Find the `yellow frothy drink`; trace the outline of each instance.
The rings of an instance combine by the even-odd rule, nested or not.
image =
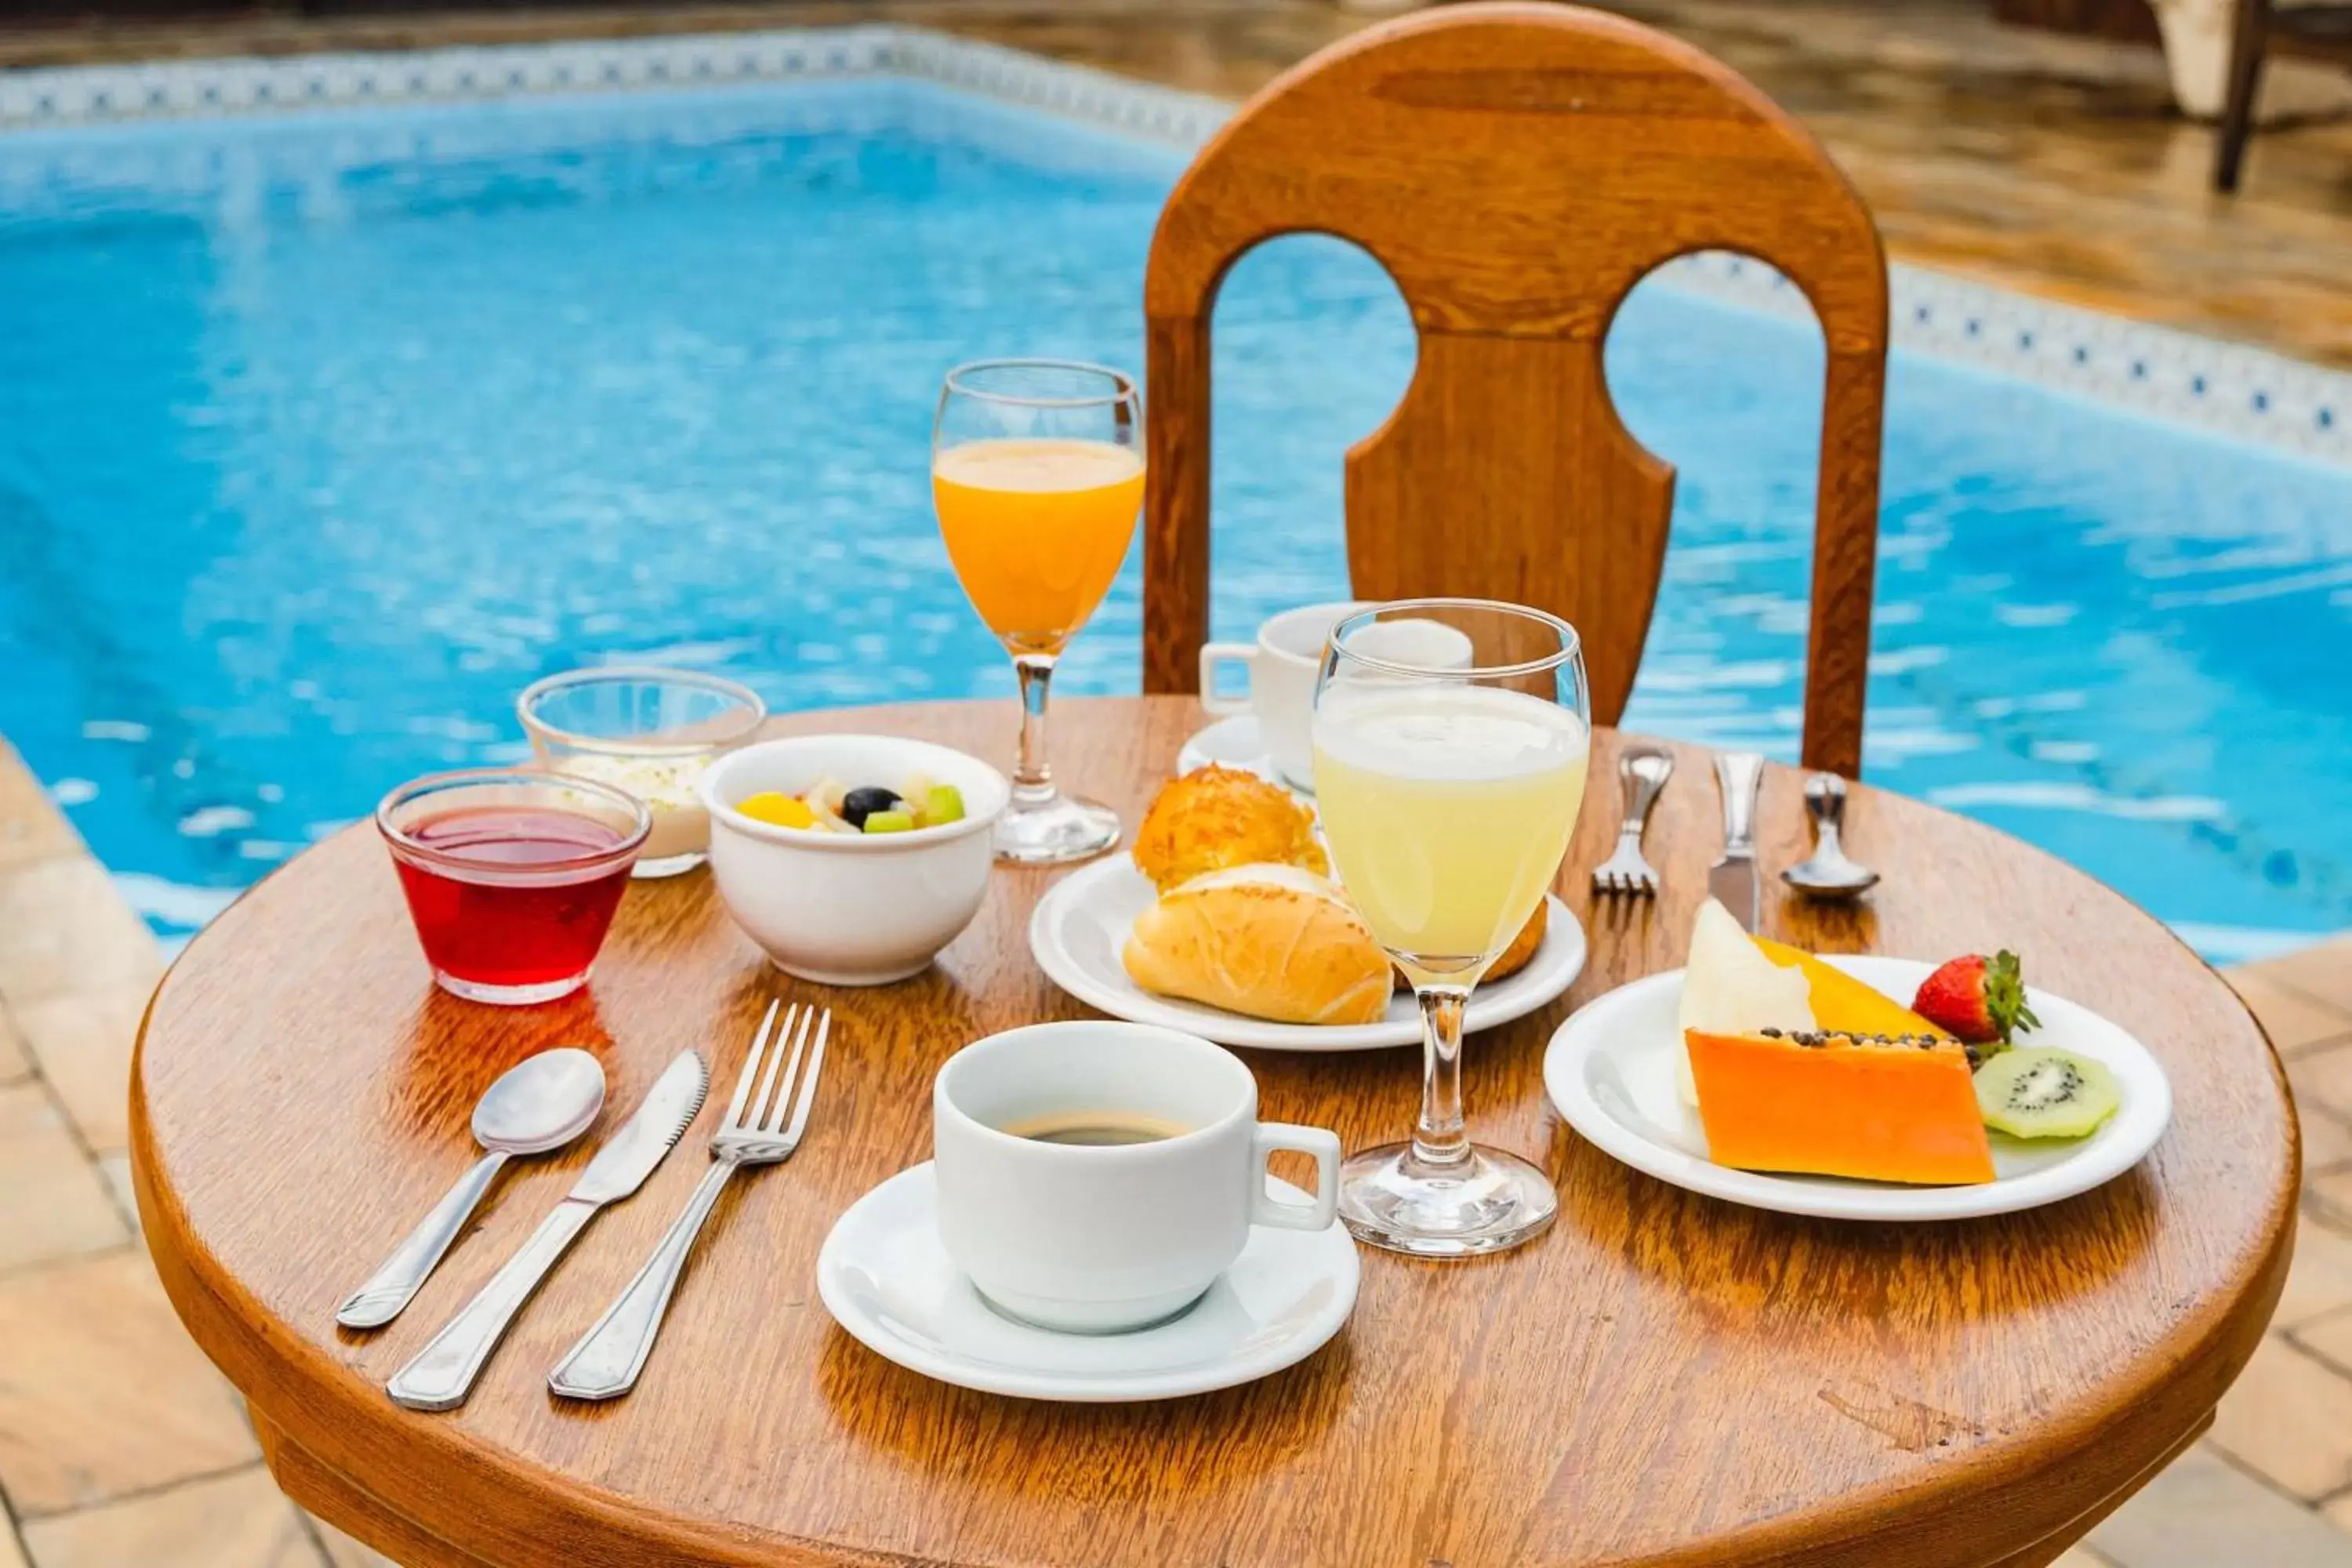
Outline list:
[[[1112,584],[1133,531],[1144,488],[1144,464],[1134,448],[1101,440],[1055,438],[992,438],[969,441],[939,450],[932,468],[935,502],[947,551],[962,586],[982,619],[1016,653],[1055,655],[1087,621]]]
[[[1418,985],[1471,985],[1530,917],[1561,862],[1584,794],[1590,734],[1574,710],[1507,689],[1433,683],[1389,688],[1369,682],[1327,689],[1312,722],[1317,796],[1337,874],[1374,933]]]

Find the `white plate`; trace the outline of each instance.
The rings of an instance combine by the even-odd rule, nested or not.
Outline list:
[[[1100,1335],[1063,1334],[1014,1321],[989,1307],[949,1258],[937,1236],[935,1168],[929,1161],[890,1178],[858,1200],[835,1222],[816,1264],[819,1295],[836,1321],[858,1342],[894,1363],[940,1381],[984,1392],[1046,1400],[1095,1403],[1155,1400],[1202,1393],[1253,1381],[1301,1361],[1330,1340],[1345,1323],[1358,1295],[1360,1266],[1353,1240],[1338,1222],[1320,1233],[1255,1226],[1239,1258],[1196,1305],[1174,1320],[1133,1332]],[[1307,1194],[1269,1176],[1270,1191],[1286,1201],[1311,1202]]]
[[[1250,772],[1311,800],[1312,791],[1298,790],[1279,773],[1263,742],[1257,720],[1253,715],[1242,715],[1215,721],[1190,737],[1180,751],[1175,770],[1180,776],[1213,763]]]
[[[2081,1140],[2028,1141],[1990,1133],[1996,1181],[1974,1186],[1914,1187],[1840,1178],[1748,1173],[1712,1163],[1698,1115],[1677,1093],[1675,1067],[1684,972],[1676,969],[1626,984],[1580,1007],[1556,1031],[1544,1060],[1546,1088],[1563,1118],[1586,1139],[1630,1166],[1685,1188],[1751,1206],[1808,1215],[1881,1221],[1950,1219],[2015,1212],[2076,1195],[2128,1170],[2150,1151],[2168,1122],[2172,1103],[2169,1084],[2157,1060],[2136,1038],[2088,1008],[2029,987],[2030,1007],[2042,1022],[2021,1043],[2063,1047],[2107,1065],[2119,1084],[2122,1104],[2106,1124]],[[1837,955],[1825,961],[1896,999],[1910,996],[1936,966],[1897,958]]]
[[[1031,951],[1050,979],[1083,1002],[1120,1019],[1181,1029],[1228,1046],[1296,1051],[1349,1051],[1417,1044],[1423,1037],[1419,1008],[1409,992],[1392,998],[1385,1020],[1367,1025],[1311,1026],[1269,1022],[1146,992],[1130,980],[1119,957],[1135,918],[1153,904],[1157,889],[1123,854],[1074,872],[1051,889],[1036,908],[1030,927]],[[1507,978],[1475,988],[1465,1013],[1465,1032],[1477,1032],[1516,1019],[1551,1002],[1572,984],[1587,958],[1585,933],[1558,899],[1548,895],[1549,919],[1544,939],[1528,965]]]

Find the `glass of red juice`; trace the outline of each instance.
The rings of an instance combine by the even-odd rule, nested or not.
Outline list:
[[[439,986],[467,1000],[509,1005],[541,1003],[565,995],[584,984],[650,829],[649,811],[634,795],[594,780],[524,769],[477,769],[428,775],[394,790],[378,807],[375,819],[392,854],[426,960]]]

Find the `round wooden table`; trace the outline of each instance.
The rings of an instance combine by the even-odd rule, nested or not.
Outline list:
[[[2161,1058],[2179,1097],[2174,1124],[2144,1164],[2091,1194],[2010,1218],[1906,1227],[1809,1221],[1689,1195],[1615,1163],[1563,1126],[1539,1083],[1544,1043],[1574,1004],[1680,961],[1720,830],[1705,753],[1687,747],[1649,831],[1663,897],[1596,905],[1584,882],[1617,826],[1612,789],[1597,784],[1559,889],[1591,936],[1591,964],[1561,1003],[1470,1044],[1467,1101],[1476,1134],[1546,1163],[1562,1196],[1557,1226],[1520,1252],[1442,1264],[1366,1250],[1360,1303],[1343,1334],[1301,1365],[1250,1386],[1160,1405],[1058,1407],[935,1385],[868,1352],[831,1323],[812,1286],[820,1239],[857,1194],[929,1152],[929,1082],[950,1052],[988,1031],[1084,1012],[1037,972],[1024,930],[1050,873],[999,870],[979,920],[924,976],[886,989],[827,992],[769,970],[698,875],[633,886],[589,992],[538,1009],[478,1007],[433,989],[373,828],[355,826],[270,877],[198,936],[163,983],[143,1031],[131,1096],[136,1181],[148,1245],[188,1330],[247,1397],[275,1473],[296,1500],[411,1565],[790,1563],[1462,1568],[1556,1564],[2025,1565],[2045,1563],[2195,1436],[2257,1342],[2286,1273],[2298,1141],[2277,1060],[2233,994],[2163,926],[2094,880],[1990,829],[1864,787],[1848,808],[1851,842],[1887,879],[1856,910],[1807,907],[1769,876],[1806,842],[1796,774],[1768,772],[1760,811],[1765,931],[1816,948],[1933,957],[2014,946],[2036,982],[2118,1019]],[[472,1157],[466,1121],[477,1092],[522,1055],[564,1042],[596,1050],[625,1114],[679,1048],[702,1048],[723,1090],[769,998],[782,994],[835,1007],[834,1048],[808,1140],[792,1163],[732,1184],[704,1235],[638,1392],[609,1405],[572,1405],[548,1394],[547,1369],[633,1273],[700,1175],[720,1092],[640,1194],[601,1218],[523,1315],[462,1411],[432,1416],[395,1408],[382,1384],[503,1260],[572,1181],[595,1142],[515,1168],[403,1319],[372,1334],[338,1331],[332,1310]],[[1268,1117],[1332,1126],[1350,1148],[1403,1131],[1418,1095],[1417,1052],[1250,1056]],[[1061,704],[1057,737],[1071,779],[1136,819],[1201,714],[1189,698]],[[956,703],[791,716],[773,728],[908,732],[1006,761],[1014,721],[1008,706]],[[1600,733],[1593,777],[1611,780],[1617,736]]]

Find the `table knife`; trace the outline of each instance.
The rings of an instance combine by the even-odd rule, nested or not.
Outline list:
[[[707,1089],[707,1069],[698,1053],[685,1051],[664,1070],[630,1120],[596,1154],[565,1199],[551,1211],[526,1243],[476,1295],[385,1386],[396,1404],[419,1411],[444,1411],[461,1405],[497,1343],[541,1281],[600,1208],[634,1194],[681,1137],[701,1107]]]
[[[1724,855],[1710,868],[1707,890],[1735,916],[1744,931],[1755,931],[1760,912],[1760,895],[1754,852],[1754,824],[1764,757],[1753,752],[1717,753],[1714,765],[1722,802],[1725,838]]]

